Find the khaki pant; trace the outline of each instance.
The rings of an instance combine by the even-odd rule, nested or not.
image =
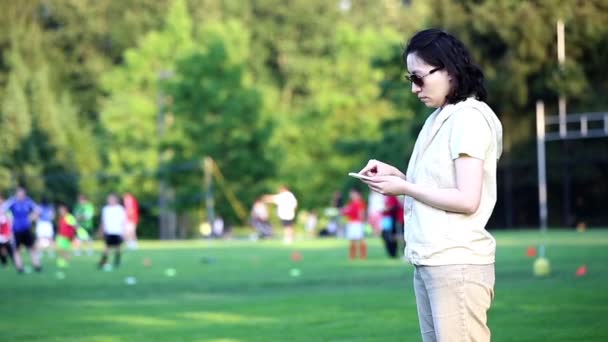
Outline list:
[[[487,325],[487,312],[494,297],[494,285],[495,279],[494,264],[488,265],[456,265],[434,266],[416,266],[414,274],[414,286],[421,334],[423,342],[437,341],[441,342],[450,341],[490,341],[490,331]]]

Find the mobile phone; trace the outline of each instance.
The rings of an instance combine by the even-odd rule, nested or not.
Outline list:
[[[347,174],[349,175],[349,176],[363,180],[371,180],[371,178],[367,176],[358,173],[352,172],[351,172]]]

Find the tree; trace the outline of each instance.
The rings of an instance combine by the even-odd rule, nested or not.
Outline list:
[[[345,186],[349,181],[346,173],[361,165],[369,155],[368,144],[381,139],[380,122],[400,116],[402,109],[408,118],[407,108],[393,108],[389,102],[380,97],[379,83],[386,77],[393,77],[371,63],[377,58],[385,58],[392,46],[402,43],[397,27],[412,30],[421,19],[425,9],[420,6],[403,7],[399,1],[367,2],[354,2],[348,11],[341,11],[338,2],[293,0],[288,3],[273,0],[253,1],[239,9],[226,7],[215,10],[214,15],[239,16],[252,28],[251,49],[256,52],[247,62],[257,88],[263,93],[265,111],[276,127],[271,143],[277,164],[281,165],[276,180],[270,185],[287,184],[295,190],[304,208],[325,206],[334,191]],[[396,19],[403,14],[406,20]]]
[[[119,2],[108,0],[41,0],[36,9],[32,10],[40,26],[44,31],[49,47],[46,51],[47,59],[57,72],[59,78],[65,83],[72,94],[74,103],[80,110],[78,114],[97,123],[100,110],[99,100],[103,98],[104,90],[101,80],[103,75],[109,71],[114,65],[121,62],[125,50],[136,45],[139,39],[151,30],[157,30],[161,28],[168,4],[167,0],[134,0]]]
[[[46,59],[44,33],[37,25],[30,23],[26,25],[11,27],[11,48],[5,56],[10,70],[0,113],[0,129],[3,133],[0,149],[3,157],[0,163],[1,186],[5,189],[13,188],[18,184],[26,185],[34,197],[45,193],[52,199],[61,200],[71,204],[79,187],[78,178],[82,170],[98,167],[98,155],[91,135],[80,135],[88,132],[86,123],[82,123],[77,114],[79,109],[64,102],[60,103],[61,82],[57,82],[57,74]],[[88,148],[86,158],[77,159],[73,158],[78,143]],[[93,189],[96,179],[88,180],[89,188]],[[19,39],[25,36],[29,37],[26,41]],[[79,136],[78,140],[70,138],[75,136]]]
[[[20,146],[22,140],[30,134],[31,128],[31,119],[29,109],[29,104],[27,100],[22,79],[18,73],[19,67],[22,62],[18,54],[13,52],[12,61],[16,67],[9,76],[0,112],[0,157],[0,187],[4,189],[13,187],[15,179],[14,170],[15,167],[13,157],[15,152]]]
[[[399,116],[389,102],[380,98],[379,82],[385,77],[384,72],[375,68],[372,63],[373,59],[391,53],[391,43],[398,41],[397,35],[390,31],[381,32],[368,28],[358,30],[347,23],[337,24],[332,48],[327,56],[318,56],[318,62],[307,74],[308,97],[292,115],[290,121],[286,120],[277,129],[275,144],[282,146],[281,163],[285,166],[281,175],[301,196],[304,208],[326,205],[333,192],[343,187],[348,180],[346,175],[349,171],[358,170],[369,156],[364,144],[381,139],[380,124],[383,120]]]
[[[138,42],[137,47],[126,50],[124,54],[124,63],[111,71],[103,80],[104,89],[110,94],[104,102],[100,120],[104,131],[102,142],[106,149],[107,169],[114,178],[116,184],[109,186],[122,191],[137,189],[139,196],[149,200],[156,194],[158,187],[156,173],[159,166],[159,125],[165,125],[158,121],[160,90],[160,84],[173,70],[175,61],[191,52],[194,46],[192,24],[184,1],[175,1],[168,12],[165,25],[162,30],[149,32]]]
[[[246,217],[238,217],[226,198],[226,191],[237,191],[240,202],[248,204],[266,191],[265,182],[274,176],[274,166],[265,151],[266,144],[272,129],[260,119],[261,97],[255,90],[245,85],[243,79],[243,64],[233,63],[222,40],[214,40],[207,35],[207,46],[203,52],[197,52],[178,61],[176,74],[169,84],[167,93],[171,96],[172,102],[171,111],[173,124],[170,129],[167,147],[170,157],[166,162],[172,165],[184,165],[194,160],[200,161],[207,156],[212,157],[223,174],[229,189],[219,188],[216,192],[216,204],[218,213],[229,222],[246,223]],[[173,173],[172,182],[177,190],[178,198],[200,198],[203,188],[201,167],[192,168]],[[196,203],[184,203],[179,209],[197,208]]]

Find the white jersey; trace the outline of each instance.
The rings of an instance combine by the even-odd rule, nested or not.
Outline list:
[[[127,219],[126,212],[123,206],[119,205],[105,205],[102,210],[102,222],[104,233],[110,235],[118,235],[122,236],[124,231]]]
[[[278,217],[282,220],[289,221],[295,219],[295,215],[297,206],[297,201],[295,197],[290,191],[284,191],[274,196],[274,202],[277,206],[277,213]]]
[[[435,111],[426,121],[419,135],[410,159],[406,177],[411,183],[436,188],[457,188],[454,161],[463,154],[483,161],[481,197],[478,209],[473,214],[467,214],[447,211],[407,196],[404,203],[405,217],[404,237],[406,241],[405,256],[412,264],[428,266],[457,265],[485,265],[494,263],[496,244],[494,237],[485,229],[494,208],[497,198],[497,163],[502,151],[502,125],[493,110],[486,104],[473,98],[455,104],[449,104]]]

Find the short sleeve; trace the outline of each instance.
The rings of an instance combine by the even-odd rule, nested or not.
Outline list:
[[[454,113],[451,135],[450,136],[450,155],[453,160],[459,158],[462,154],[479,159],[484,160],[487,152],[491,145],[491,139],[492,133],[489,125],[481,112],[474,109],[470,109]]]
[[[75,218],[74,217],[74,216],[68,214],[65,219],[66,223],[71,226],[76,226],[77,223]]]
[[[35,202],[33,200],[29,199],[28,202],[29,207],[30,207],[29,211],[37,211],[42,212],[43,210],[43,208]]]

